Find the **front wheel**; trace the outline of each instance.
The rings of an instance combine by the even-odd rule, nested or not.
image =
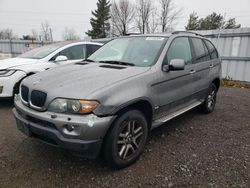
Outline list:
[[[148,133],[148,127],[147,122],[144,116],[140,111],[136,110],[129,110],[119,116],[115,123],[113,124],[112,128],[108,134],[105,143],[104,152],[106,161],[116,168],[123,168],[128,166],[133,163],[138,159],[144,148],[146,144]]]
[[[205,100],[201,106],[201,108],[202,112],[206,113],[210,113],[214,111],[215,106],[216,102],[217,89],[215,85],[215,84],[212,83],[209,88],[208,91],[207,98],[206,96]]]

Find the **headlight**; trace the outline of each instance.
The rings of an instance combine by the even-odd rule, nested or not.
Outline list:
[[[16,72],[16,70],[0,70],[0,77],[6,77],[10,76]]]
[[[96,101],[79,100],[67,99],[54,99],[50,104],[48,108],[49,111],[60,113],[68,113],[81,114],[85,114],[90,113],[97,108],[97,107],[99,103]]]

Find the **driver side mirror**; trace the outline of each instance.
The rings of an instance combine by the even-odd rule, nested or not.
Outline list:
[[[168,71],[180,71],[185,69],[185,61],[182,59],[172,59],[169,64],[170,65],[167,65],[163,66],[163,71],[167,72]]]
[[[67,61],[68,59],[66,56],[60,55],[56,57],[55,62]]]

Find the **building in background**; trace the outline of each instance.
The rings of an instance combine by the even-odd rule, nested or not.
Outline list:
[[[224,78],[241,81],[250,82],[250,28],[241,28],[239,29],[216,30],[202,31],[198,31],[198,33],[203,35],[210,39],[214,43],[218,50],[222,60],[222,77]]]

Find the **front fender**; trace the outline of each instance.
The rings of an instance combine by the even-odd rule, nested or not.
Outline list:
[[[151,100],[149,98],[145,97],[141,97],[139,98],[133,99],[119,106],[114,108],[113,111],[112,110],[110,114],[113,115],[120,111],[121,110],[127,107],[132,106],[132,105],[143,101],[144,102],[148,102],[150,105],[152,109],[153,112],[153,104]]]
[[[97,115],[105,116],[108,115],[113,115],[115,114],[122,109],[136,103],[141,101],[148,102],[152,108],[152,112],[153,111],[154,105],[156,102],[157,98],[153,93],[151,90],[153,88],[149,87],[148,87],[143,84],[134,84],[133,86],[128,83],[128,85],[126,84],[124,85],[122,84],[117,87],[114,88],[116,89],[107,90],[107,92],[102,92],[100,96],[102,97],[91,97],[92,99],[96,99],[100,102],[100,106],[93,112]]]

